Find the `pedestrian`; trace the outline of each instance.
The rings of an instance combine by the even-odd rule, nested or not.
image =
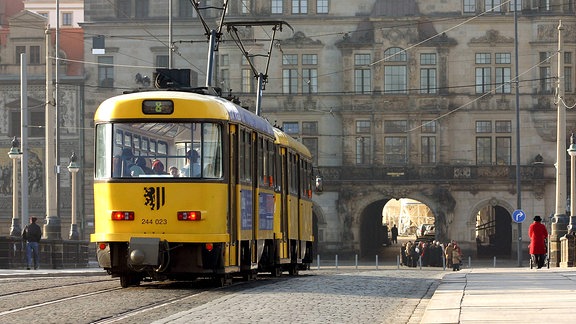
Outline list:
[[[395,223],[391,229],[391,238],[392,244],[396,244],[397,242],[398,233],[398,229],[396,225]]]
[[[444,254],[446,262],[446,266],[447,268],[451,268],[453,266],[452,259],[452,253],[454,249],[452,243],[448,243],[444,251]]]
[[[453,271],[460,271],[460,267],[461,261],[462,261],[460,252],[455,248],[451,251],[452,255],[451,257],[452,259],[452,267]]]
[[[22,238],[26,243],[27,270],[31,270],[30,269],[33,264],[34,270],[38,269],[39,261],[39,243],[41,239],[42,235],[42,231],[39,225],[36,224],[38,218],[34,217],[30,217],[30,223],[24,229],[22,233]]]
[[[547,252],[546,245],[546,241],[548,234],[546,226],[541,223],[542,220],[540,216],[536,216],[533,218],[534,222],[529,226],[528,232],[530,239],[530,245],[529,247],[532,260],[537,266],[538,269],[541,269],[544,264],[545,256]]]

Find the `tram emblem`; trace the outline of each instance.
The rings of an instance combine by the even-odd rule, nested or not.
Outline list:
[[[159,210],[165,203],[165,187],[144,187],[145,206],[149,206],[151,210]]]

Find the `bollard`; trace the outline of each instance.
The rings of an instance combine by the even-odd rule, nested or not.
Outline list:
[[[397,255],[397,269],[400,269],[400,255]]]
[[[355,267],[357,271],[358,268],[358,256],[356,253],[355,258]]]
[[[471,256],[469,256],[468,259],[468,268],[471,268]]]
[[[443,270],[446,270],[446,259],[444,255],[442,257],[442,262]]]
[[[320,270],[320,256],[318,253],[317,258],[317,270]]]
[[[378,270],[378,255],[377,254],[375,259],[376,261],[376,270]]]
[[[493,267],[496,268],[496,260],[497,260],[496,256],[494,256],[493,261]]]
[[[336,253],[335,258],[335,267],[337,271],[338,269],[338,256]]]
[[[420,255],[418,259],[419,268],[421,271],[422,267],[422,258]]]

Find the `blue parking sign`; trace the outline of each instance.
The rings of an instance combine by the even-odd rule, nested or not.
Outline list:
[[[518,209],[512,213],[512,217],[513,221],[517,223],[521,223],[526,219],[526,215],[522,210]]]

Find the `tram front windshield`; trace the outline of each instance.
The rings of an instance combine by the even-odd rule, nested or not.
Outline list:
[[[96,138],[95,175],[96,179],[121,178],[146,178],[168,177],[205,179],[217,179],[222,177],[222,125],[217,123],[200,122],[167,123],[155,122],[144,123],[113,123],[97,124],[96,129]]]

